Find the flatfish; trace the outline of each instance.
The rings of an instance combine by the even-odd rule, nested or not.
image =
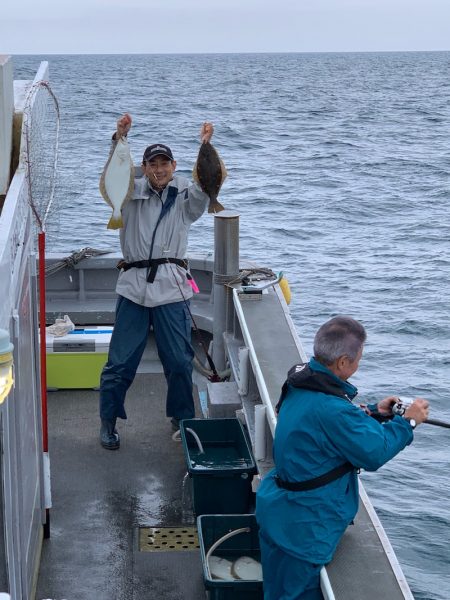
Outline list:
[[[124,205],[130,199],[134,189],[134,168],[131,156],[129,145],[125,137],[120,137],[106,164],[100,179],[100,191],[103,198],[113,208],[113,213],[107,225],[107,229],[117,229],[123,227],[123,223],[121,214],[121,210]]]
[[[221,187],[227,175],[227,172],[224,164],[217,152],[210,142],[205,142],[201,144],[197,160],[193,169],[193,179],[198,182],[204,192],[209,195],[210,201],[208,211],[210,213],[216,213],[225,209],[218,201],[217,198]]]
[[[255,580],[262,581],[263,577],[262,571],[262,567],[260,563],[252,558],[247,556],[242,556],[235,561],[232,565],[231,569],[231,573],[236,579],[249,580]]]
[[[209,557],[209,567],[211,576],[213,579],[228,580],[232,580],[236,578],[231,574],[232,563],[224,558],[214,555]]]

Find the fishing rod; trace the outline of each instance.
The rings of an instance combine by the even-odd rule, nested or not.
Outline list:
[[[214,362],[203,341],[202,336],[193,316],[188,302],[183,293],[180,285],[172,269],[172,273],[179,289],[181,295],[191,318],[194,330],[198,337],[198,340],[205,354],[212,373],[209,377],[210,381],[215,382],[220,382],[224,380],[224,377],[217,372]],[[245,293],[253,293],[257,292],[261,293],[261,291],[278,283],[283,279],[283,272],[280,272],[277,278],[271,280],[267,283],[261,286],[247,285],[242,285],[241,290]],[[192,276],[187,270],[186,275],[189,284],[196,293],[200,292]]]
[[[428,424],[450,429],[450,423],[439,420],[429,419],[423,421]]]
[[[403,416],[408,408],[412,404],[413,400],[411,398],[399,397],[397,402],[392,406],[392,412],[397,415]],[[431,419],[426,419],[423,423],[450,429],[450,423],[441,420]]]
[[[217,370],[211,355],[210,354],[207,349],[202,336],[191,311],[190,306],[188,301],[184,295],[180,285],[173,270],[174,269],[170,269],[172,273],[186,307],[190,316],[194,330],[197,335],[198,340],[204,352],[210,368],[212,372],[208,379],[212,382],[221,382],[225,379],[220,376]],[[190,273],[186,271],[187,278],[189,283],[194,291],[198,290],[197,286]]]

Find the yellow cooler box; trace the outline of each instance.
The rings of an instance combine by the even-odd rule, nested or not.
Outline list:
[[[58,337],[47,335],[46,339],[47,361],[47,388],[99,388],[101,371],[107,360],[108,351],[113,327],[103,326],[101,327],[94,327],[78,328],[64,336]]]

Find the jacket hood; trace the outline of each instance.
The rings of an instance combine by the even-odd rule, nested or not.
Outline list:
[[[356,396],[358,392],[357,388],[348,382],[340,379],[335,375],[325,366],[318,362],[316,359],[312,358],[308,363],[303,363],[295,365],[288,371],[287,379],[283,385],[281,395],[276,407],[278,413],[287,393],[289,386],[310,391],[314,391],[342,398],[350,402]]]

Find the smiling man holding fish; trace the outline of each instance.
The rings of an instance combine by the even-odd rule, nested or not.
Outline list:
[[[117,418],[127,419],[124,405],[126,393],[134,378],[146,344],[150,329],[153,328],[156,344],[168,385],[166,411],[174,429],[178,427],[179,419],[195,417],[192,390],[192,362],[194,354],[190,341],[191,327],[188,303],[195,287],[185,259],[189,228],[204,212],[208,203],[216,200],[217,193],[208,189],[204,181],[215,181],[219,188],[225,176],[217,174],[222,164],[203,165],[196,182],[191,183],[184,177],[175,175],[176,165],[171,149],[163,143],[152,144],[145,149],[142,164],[142,174],[135,173],[130,158],[127,137],[132,121],[129,114],[125,114],[117,121],[117,130],[113,137],[112,149],[100,183],[101,194],[114,210],[109,227],[120,228],[120,238],[123,260],[119,262],[120,273],[116,289],[119,296],[116,309],[116,318],[110,345],[108,360],[102,372],[100,388],[100,442],[105,449],[115,450],[121,446],[116,426]],[[201,146],[209,147],[213,131],[213,124],[205,122],[200,129]],[[213,173],[205,174],[204,169],[211,169]]]

